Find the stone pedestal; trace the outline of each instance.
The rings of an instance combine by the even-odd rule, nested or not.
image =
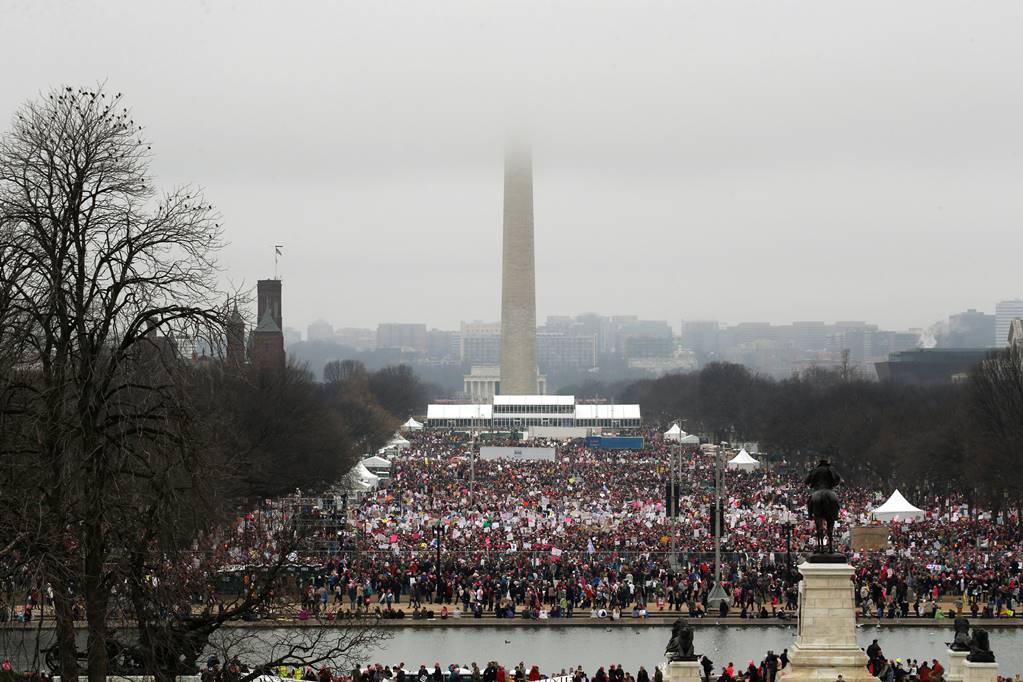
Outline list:
[[[964,678],[964,665],[969,652],[967,651],[959,651],[950,649],[947,651],[948,659],[948,665],[945,670],[944,677],[947,682],[963,682]]]
[[[676,661],[661,663],[661,669],[665,682],[701,682],[702,676],[702,667],[698,661]]]
[[[966,660],[963,664],[963,682],[996,682],[998,677],[998,666],[996,662],[986,663],[982,663]]]
[[[790,664],[780,675],[787,682],[834,682],[840,674],[846,682],[877,682],[867,669],[868,658],[859,646],[856,635],[854,587],[851,578],[854,572],[853,567],[844,562],[816,563],[805,562],[797,567],[803,578],[799,586],[799,614],[797,639],[789,654]]]

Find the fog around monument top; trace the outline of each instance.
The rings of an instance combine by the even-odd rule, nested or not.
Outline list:
[[[199,182],[223,214],[231,245],[223,260],[232,281],[250,283],[273,272],[273,243],[285,244],[281,268],[288,313],[284,323],[301,328],[319,316],[339,326],[373,326],[379,321],[407,321],[454,329],[460,320],[499,319],[502,158],[508,136],[529,137],[534,161],[538,317],[593,311],[671,320],[767,321],[865,319],[893,329],[925,325],[971,306],[991,312],[995,301],[1023,295],[1018,269],[1023,211],[1023,42],[1023,6],[1015,2],[794,3],[542,2],[216,2],[3,2],[5,76],[0,105],[4,128],[17,105],[52,85],[97,83],[125,94],[152,141],[159,184]]]

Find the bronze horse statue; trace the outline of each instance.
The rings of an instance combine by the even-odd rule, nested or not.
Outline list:
[[[840,506],[837,496],[833,489],[839,485],[842,479],[826,459],[822,459],[807,476],[805,484],[813,490],[808,500],[808,515],[813,519],[817,544],[817,553],[824,554],[830,554],[834,552],[833,538],[834,526],[838,518]]]

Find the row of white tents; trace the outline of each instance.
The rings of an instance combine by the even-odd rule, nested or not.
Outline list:
[[[886,502],[874,509],[870,515],[875,519],[881,521],[906,521],[917,520],[925,518],[926,512],[914,506],[896,489]],[[751,471],[757,469],[761,466],[761,462],[754,458],[746,449],[742,447],[736,455],[727,462],[727,468],[734,470]],[[687,434],[676,422],[663,434],[665,441],[687,444],[700,444],[697,436]]]

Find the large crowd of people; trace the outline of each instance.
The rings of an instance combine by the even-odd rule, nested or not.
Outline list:
[[[460,433],[421,431],[407,435],[412,445],[391,455],[390,483],[349,501],[343,532],[334,550],[307,557],[320,567],[296,586],[311,617],[347,617],[368,613],[385,618],[456,617],[645,617],[653,612],[672,611],[698,617],[706,613],[707,595],[714,582],[713,454],[706,448],[689,447],[684,450],[678,515],[673,518],[666,507],[665,485],[673,445],[654,436],[641,451],[592,450],[582,440],[547,443],[558,450],[555,461],[477,459],[472,442]],[[921,521],[889,524],[890,543],[887,549],[851,551],[846,539],[841,543],[856,568],[856,597],[862,615],[879,618],[944,617],[950,608],[979,616],[1014,617],[1021,597],[1019,562],[1023,533],[1016,523],[993,522],[987,515],[970,514],[965,501],[953,500]],[[789,562],[811,542],[811,529],[805,521],[804,469],[781,460],[750,471],[728,470],[724,478],[722,583],[734,601],[727,614],[748,618],[788,616],[796,606],[795,575]],[[869,513],[886,492],[844,485],[839,533],[870,521]],[[244,548],[238,548],[233,560],[244,563]]]
[[[642,450],[604,450],[587,447],[583,440],[533,443],[556,448],[555,460],[482,460],[465,433],[422,431],[408,434],[409,447],[389,453],[390,479],[377,489],[341,494],[328,506],[325,498],[266,501],[207,547],[222,578],[194,601],[219,609],[231,593],[255,589],[258,572],[246,569],[271,560],[277,550],[271,529],[290,514],[310,519],[306,548],[288,557],[303,570],[291,573],[286,588],[277,591],[276,600],[298,605],[299,619],[396,618],[643,618],[659,613],[705,616],[714,577],[714,449],[676,446],[653,434]],[[862,615],[874,618],[947,617],[950,610],[984,617],[1017,617],[1021,593],[1019,556],[1023,533],[1013,516],[997,520],[971,511],[963,500],[917,500],[928,512],[924,520],[888,523],[889,546],[878,550],[851,550],[846,533],[853,526],[871,523],[870,512],[888,492],[846,485],[840,489],[843,509],[839,524],[839,545],[855,566],[855,599]],[[813,542],[805,516],[805,467],[767,458],[755,471],[726,470],[722,492],[722,583],[733,603],[715,608],[712,615],[751,618],[792,618],[797,604],[796,556]],[[436,682],[437,669],[409,671],[375,667],[358,677],[302,668],[276,671],[280,677],[323,680]],[[887,658],[870,650],[872,672],[886,682],[941,682],[932,662]],[[771,654],[758,664],[706,669],[707,679],[722,682],[769,682],[785,659]],[[499,682],[535,680],[535,670],[505,670],[496,664],[468,671],[453,666],[441,671],[448,679]],[[640,669],[634,676],[613,667],[586,674],[582,669],[563,671],[561,682],[647,682],[657,674]],[[3,615],[27,619],[52,597],[36,588],[29,591],[24,613]],[[682,481],[676,516],[670,513],[664,485],[672,473]],[[215,680],[231,679],[230,664],[205,674]],[[670,473],[671,453],[681,450],[681,463]]]

